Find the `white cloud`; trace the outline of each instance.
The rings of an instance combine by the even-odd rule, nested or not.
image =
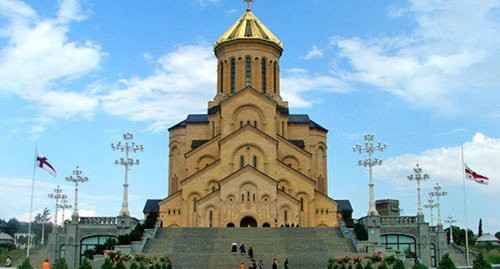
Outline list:
[[[134,121],[151,121],[150,129],[154,131],[164,130],[167,126],[185,117],[186,114],[205,110],[207,102],[212,98],[216,91],[216,62],[211,46],[204,44],[180,46],[173,51],[165,54],[157,59],[158,66],[152,75],[144,78],[135,77],[122,80],[115,89],[101,96],[102,105],[105,112],[112,115],[122,116]]]
[[[72,0],[64,0],[60,2],[57,18],[39,18],[35,12],[26,4],[20,1],[0,1],[0,15],[9,18],[8,22],[0,29],[2,37],[6,39],[7,45],[0,49],[0,93],[16,95],[39,106],[41,114],[39,118],[67,118],[82,115],[88,117],[96,108],[97,99],[83,92],[76,92],[72,89],[57,89],[63,80],[78,78],[97,69],[103,54],[100,47],[89,41],[76,42],[68,39],[69,23],[73,20],[81,20],[86,18],[82,15],[78,1]],[[74,102],[74,106],[68,103],[68,101]]]
[[[414,184],[408,182],[407,176],[411,174],[414,167],[418,163],[425,173],[429,174],[431,182],[439,182],[443,185],[452,186],[461,186],[463,183],[462,177],[461,156],[461,147],[457,146],[458,147],[430,149],[425,151],[420,154],[409,154],[388,158],[382,166],[376,168],[376,178],[390,183],[399,190],[403,190],[414,189]],[[500,172],[497,167],[500,167],[500,158],[498,158],[498,152],[500,152],[500,138],[490,138],[481,133],[476,133],[473,137],[471,141],[463,144],[464,160],[471,169],[492,179],[488,187],[471,182],[471,186],[481,192],[492,194],[500,192],[500,183],[496,179],[500,178]]]
[[[324,54],[322,49],[318,48],[315,44],[308,52],[306,55],[301,58],[308,60],[314,58],[322,58]]]
[[[338,79],[331,76],[313,76],[303,69],[289,69],[283,71],[280,88],[281,88],[281,96],[290,103],[291,106],[296,107],[308,107],[317,101],[311,100],[307,100],[303,95],[303,93],[316,91],[343,92],[351,91],[349,85]]]
[[[377,87],[399,96],[414,104],[430,107],[442,114],[450,114],[474,112],[492,115],[498,114],[498,106],[493,105],[500,102],[500,97],[497,93],[500,78],[497,74],[500,69],[500,56],[497,52],[500,41],[500,21],[492,14],[499,11],[500,2],[495,0],[481,1],[469,0],[457,5],[452,1],[420,1],[414,0],[405,8],[391,7],[389,13],[397,17],[405,16],[418,22],[416,28],[408,35],[395,36],[391,38],[374,38],[365,40],[358,38],[335,38],[331,41],[340,51],[339,56],[347,61],[353,70],[342,72],[339,77],[354,84],[361,83]],[[484,101],[491,105],[484,105]],[[479,109],[477,104],[482,104]]]

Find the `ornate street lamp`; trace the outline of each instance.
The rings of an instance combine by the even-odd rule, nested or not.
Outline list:
[[[440,197],[443,196],[443,197],[447,195],[447,192],[440,190],[442,189],[438,182],[434,187],[434,188],[435,191],[428,194],[432,197],[436,197],[437,201],[436,206],[437,204],[438,216],[437,225],[440,226],[442,226],[441,220],[440,209]]]
[[[408,176],[407,175],[407,179],[411,181],[417,181],[418,202],[418,211],[417,215],[419,216],[423,216],[421,201],[420,186],[420,181],[429,179],[429,175],[427,174],[422,174],[422,168],[419,167],[419,164],[416,164],[416,168],[413,168],[413,172],[415,173]]]
[[[426,204],[425,203],[424,208],[429,208],[430,210],[431,221],[430,223],[432,227],[433,225],[433,208],[436,208],[437,206],[437,205],[434,200],[434,198],[433,200],[430,192],[429,195],[430,196],[428,200],[428,204]]]
[[[369,190],[370,194],[369,201],[369,206],[368,215],[378,215],[375,204],[374,197],[373,171],[372,170],[373,166],[381,165],[383,161],[376,158],[372,158],[373,153],[377,150],[382,152],[387,148],[386,144],[381,144],[379,141],[375,146],[374,141],[374,134],[364,134],[365,145],[364,149],[360,144],[356,144],[353,149],[354,152],[358,152],[360,154],[364,152],[368,153],[368,158],[363,160],[358,160],[358,165],[370,168],[369,169]]]
[[[62,209],[62,221],[64,224],[65,216],[65,210],[68,209],[72,208],[72,207],[69,203],[68,205],[68,200],[66,199],[62,199],[59,204],[58,207]]]
[[[125,152],[125,158],[120,158],[119,160],[115,160],[115,165],[123,165],[125,169],[125,175],[123,187],[124,187],[122,207],[119,214],[120,217],[126,217],[130,216],[128,208],[128,171],[130,166],[137,165],[140,163],[138,159],[129,158],[129,152],[135,152],[144,150],[143,145],[139,144],[134,144],[136,143],[132,141],[134,136],[130,133],[123,134],[124,143],[120,142],[116,144],[111,143],[112,151],[118,151]]]
[[[450,231],[450,244],[453,244],[454,243],[453,238],[453,223],[457,222],[456,221],[450,214],[445,221],[445,223],[449,223]]]
[[[79,170],[79,166],[76,166],[76,168],[72,173],[74,174],[65,178],[68,182],[72,182],[75,183],[75,197],[74,210],[71,218],[77,220],[79,215],[78,214],[78,184],[79,182],[83,183],[88,181],[88,179],[86,176],[82,176],[82,172],[83,171]]]
[[[67,197],[67,195],[62,194],[62,190],[60,187],[60,185],[57,185],[57,186],[53,193],[48,194],[48,198],[55,199],[55,212],[54,221],[54,225],[57,225],[58,215],[59,199],[66,199]]]

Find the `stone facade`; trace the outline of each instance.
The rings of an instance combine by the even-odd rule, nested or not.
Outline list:
[[[368,232],[368,241],[364,242],[360,241],[358,245],[358,251],[363,252],[382,251],[386,252],[390,250],[395,251],[398,249],[402,250],[402,255],[405,254],[403,250],[409,247],[413,253],[413,258],[418,259],[424,264],[429,267],[436,267],[443,255],[448,252],[448,246],[446,234],[443,229],[442,225],[434,226],[430,226],[425,221],[423,216],[366,216],[359,220],[366,228]]]
[[[48,257],[50,261],[54,261],[60,258],[65,258],[69,268],[78,268],[82,258],[82,241],[85,239],[100,236],[108,236],[116,238],[121,235],[129,234],[136,226],[139,223],[137,219],[129,217],[80,217],[72,215],[72,221],[64,224],[64,226],[55,227],[49,237],[48,248]],[[143,251],[140,248],[138,252]]]
[[[215,52],[218,62],[217,88],[214,99],[208,103],[207,114],[188,115],[186,119],[169,129],[169,184],[168,197],[159,203],[159,216],[164,227],[229,227],[299,225],[303,227],[338,227],[337,202],[327,196],[327,130],[313,121],[306,115],[289,114],[288,103],[280,98],[280,66],[279,61],[283,50],[281,42],[248,10],[215,44]]]

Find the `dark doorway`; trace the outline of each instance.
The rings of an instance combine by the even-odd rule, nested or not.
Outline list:
[[[244,217],[240,222],[240,227],[257,227],[257,222],[253,217],[247,216],[248,217]]]
[[[265,222],[262,227],[270,227],[270,224],[266,222]]]
[[[227,224],[227,227],[235,227],[235,225],[231,222]]]

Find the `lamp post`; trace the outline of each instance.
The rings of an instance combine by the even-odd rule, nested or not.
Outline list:
[[[64,224],[65,214],[65,210],[68,209],[72,208],[72,207],[69,203],[68,205],[68,200],[66,199],[62,199],[59,204],[58,207],[62,209],[62,221]]]
[[[139,144],[134,144],[136,143],[132,141],[134,136],[130,133],[123,134],[124,143],[120,142],[116,144],[111,143],[112,151],[118,151],[125,152],[125,158],[120,158],[119,160],[115,160],[115,165],[123,165],[125,169],[125,174],[123,187],[124,187],[122,207],[119,214],[120,217],[126,217],[130,216],[128,208],[128,171],[130,166],[137,165],[140,163],[138,159],[129,158],[129,152],[143,151],[143,145]]]
[[[428,204],[426,204],[425,203],[424,208],[429,208],[430,210],[431,222],[431,226],[433,226],[433,209],[438,206],[437,205],[434,200],[433,198],[432,200],[431,193],[429,193],[429,197],[430,196],[428,200]]]
[[[427,174],[422,174],[422,168],[419,167],[419,164],[416,164],[416,168],[413,168],[413,172],[415,173],[408,176],[407,177],[408,180],[413,181],[415,180],[417,182],[418,202],[418,211],[417,215],[418,217],[423,216],[421,200],[420,187],[420,181],[429,179],[429,175]]]
[[[453,238],[453,223],[457,222],[456,221],[450,214],[445,221],[445,223],[449,223],[450,231],[450,244],[453,244],[454,243]]]
[[[440,209],[440,197],[443,196],[443,197],[447,195],[447,192],[440,190],[442,189],[438,182],[434,187],[434,192],[430,192],[429,195],[432,197],[436,197],[437,201],[436,206],[437,206],[438,214],[438,218],[437,223],[438,227],[441,226],[442,226],[441,220]]]
[[[72,173],[73,175],[66,177],[67,182],[71,182],[75,183],[75,197],[74,210],[72,216],[72,220],[73,218],[76,222],[78,219],[78,184],[79,182],[83,183],[88,181],[88,177],[84,176],[82,176],[82,172],[79,168],[79,166],[76,166],[76,168]]]
[[[58,224],[57,219],[58,221],[58,215],[59,199],[66,199],[67,197],[67,195],[62,194],[62,190],[60,187],[60,185],[56,185],[58,186],[55,188],[53,193],[48,194],[48,198],[55,199],[55,212],[54,221],[54,225],[56,225]]]
[[[381,165],[383,161],[376,158],[372,158],[373,153],[377,150],[382,152],[386,149],[387,145],[379,142],[376,144],[374,144],[374,134],[364,134],[365,145],[364,149],[360,144],[356,144],[353,149],[354,152],[358,152],[360,154],[364,152],[368,153],[368,158],[363,160],[359,160],[358,165],[370,168],[369,169],[369,191],[370,195],[369,200],[369,206],[368,215],[378,215],[375,204],[374,197],[373,169],[373,166]]]

